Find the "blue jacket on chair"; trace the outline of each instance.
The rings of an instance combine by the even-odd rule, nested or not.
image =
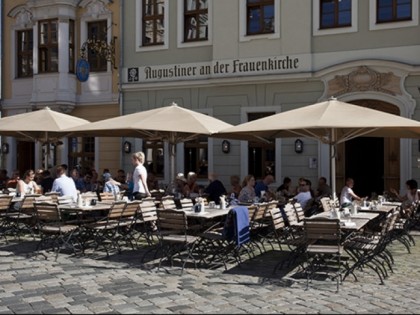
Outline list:
[[[237,206],[229,211],[226,219],[223,233],[227,240],[235,240],[236,245],[241,245],[250,241],[249,222],[249,217],[248,208],[244,206]]]

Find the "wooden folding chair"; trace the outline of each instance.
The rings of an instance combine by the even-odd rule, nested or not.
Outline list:
[[[319,276],[330,277],[336,280],[336,290],[339,291],[339,286],[342,281],[342,274],[344,270],[344,267],[342,263],[342,256],[343,248],[341,244],[341,235],[340,220],[338,219],[320,218],[306,218],[304,221],[304,229],[306,245],[305,253],[306,257],[306,263],[305,270],[307,281],[307,290],[309,287],[309,283],[311,282]]]
[[[74,254],[79,250],[82,251],[82,246],[77,233],[79,226],[72,224],[67,224],[63,219],[57,203],[49,202],[35,202],[33,205],[35,210],[36,222],[36,229],[39,233],[40,239],[36,249],[37,254],[42,249],[52,248],[56,254],[55,258],[56,260],[61,250],[66,248],[71,249]]]
[[[159,242],[157,250],[161,252],[162,256],[160,260],[158,269],[160,269],[163,261],[168,260],[173,267],[175,260],[179,259],[182,265],[181,274],[183,273],[185,266],[188,261],[192,261],[196,269],[196,261],[194,255],[193,256],[194,247],[199,237],[188,234],[188,221],[185,212],[170,209],[168,210],[161,210],[157,212],[158,216],[158,232]]]

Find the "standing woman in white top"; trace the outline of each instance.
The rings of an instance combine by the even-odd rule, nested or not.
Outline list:
[[[24,174],[22,178],[23,179],[18,180],[16,188],[16,193],[20,193],[21,198],[22,197],[26,194],[30,194],[41,193],[41,189],[36,183],[34,180],[35,176],[35,174],[34,170],[27,170]]]
[[[143,152],[140,151],[132,154],[132,163],[135,167],[132,178],[134,184],[133,191],[133,199],[140,200],[146,197],[150,197],[151,195],[148,188],[147,181],[147,171],[144,166],[145,156]]]

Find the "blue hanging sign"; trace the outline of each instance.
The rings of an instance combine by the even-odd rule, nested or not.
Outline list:
[[[82,58],[78,60],[76,64],[76,76],[77,78],[80,82],[84,82],[88,80],[90,67],[88,62],[86,59]]]

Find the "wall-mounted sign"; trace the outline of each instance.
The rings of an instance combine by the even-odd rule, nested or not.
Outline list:
[[[90,67],[88,62],[86,59],[82,58],[78,60],[76,64],[76,76],[77,78],[80,82],[84,82],[88,80]]]

